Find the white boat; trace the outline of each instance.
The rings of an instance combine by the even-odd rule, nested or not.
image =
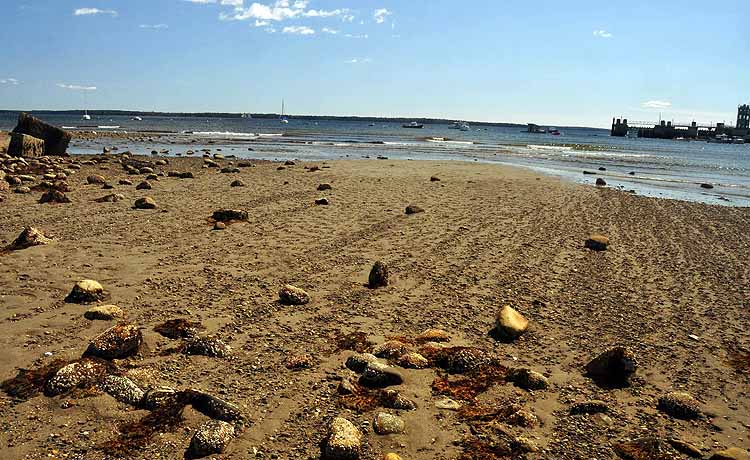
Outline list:
[[[139,116],[135,116],[131,118],[131,120],[136,121],[141,121],[143,120],[142,117]]]
[[[461,131],[470,131],[470,126],[466,123],[465,122],[460,124],[458,129]]]
[[[282,106],[281,113],[279,121],[283,124],[288,124],[289,122],[287,118],[285,116],[285,106],[283,98],[282,101]]]
[[[85,112],[83,116],[82,117],[83,120],[91,120],[91,116],[87,113],[87,110],[85,110]]]
[[[449,129],[460,129],[460,127],[462,123],[458,121],[453,121],[449,127]]]

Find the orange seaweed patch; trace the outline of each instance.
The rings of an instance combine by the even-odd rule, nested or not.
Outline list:
[[[434,394],[445,395],[455,399],[467,401],[474,401],[476,397],[498,383],[504,382],[507,372],[507,368],[497,363],[493,363],[468,372],[464,378],[451,380],[447,374],[437,377],[432,384],[432,389]]]
[[[336,351],[351,350],[359,353],[363,353],[370,349],[374,344],[367,339],[367,333],[359,331],[345,334],[337,334],[334,339],[337,348]]]
[[[17,375],[0,383],[0,387],[7,395],[24,401],[29,399],[41,392],[46,382],[62,368],[70,362],[60,359],[56,359],[39,368],[30,370],[28,369],[20,369]]]

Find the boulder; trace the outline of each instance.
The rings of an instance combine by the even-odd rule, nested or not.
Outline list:
[[[241,172],[240,168],[236,167],[225,167],[220,170],[221,173],[239,173]]]
[[[138,169],[138,170],[140,174],[152,174],[154,173],[154,169],[150,167],[145,166]]]
[[[696,446],[688,442],[679,439],[673,438],[666,440],[673,448],[679,452],[689,456],[693,458],[702,458],[703,454],[701,450]]]
[[[106,375],[108,371],[108,367],[104,361],[85,357],[81,359],[70,363],[61,368],[45,383],[44,390],[44,394],[51,397],[66,393],[76,388],[85,388],[94,385]]]
[[[45,245],[54,241],[50,238],[42,231],[33,227],[25,227],[20,234],[7,248],[11,250],[20,250],[39,245]]]
[[[376,413],[373,423],[373,426],[376,433],[380,435],[397,434],[402,433],[405,429],[405,422],[400,417],[383,412]]]
[[[40,198],[39,203],[71,203],[71,199],[66,196],[64,192],[55,188],[56,189],[50,189],[43,193]]]
[[[194,409],[213,419],[228,422],[236,421],[241,419],[242,415],[238,406],[199,390],[187,390],[185,393],[185,399]]]
[[[405,210],[405,214],[410,215],[424,212],[424,209],[418,206],[414,205],[408,205]]]
[[[528,320],[511,306],[505,304],[496,315],[496,320],[495,331],[500,338],[506,340],[513,340],[524,334],[528,328]]]
[[[549,382],[547,378],[542,374],[532,370],[524,368],[517,369],[510,369],[507,374],[507,380],[513,383],[518,387],[527,390],[542,390],[548,388]]]
[[[71,139],[71,134],[61,129],[46,123],[39,119],[25,113],[20,113],[17,125],[12,132],[29,135],[44,141],[44,155],[65,155],[69,143]]]
[[[443,368],[451,374],[463,374],[470,371],[478,370],[492,363],[493,359],[492,355],[486,351],[475,347],[453,347],[439,363]]]
[[[11,133],[11,137],[8,149],[8,154],[17,157],[38,157],[44,155],[44,140],[29,135],[18,133]]]
[[[234,180],[230,185],[232,187],[243,187],[247,185],[241,180],[237,179],[238,180]]]
[[[221,340],[214,337],[203,336],[193,338],[185,343],[182,349],[182,354],[193,355],[200,355],[210,357],[226,358],[232,355],[232,348]]]
[[[691,395],[685,392],[671,392],[659,398],[657,408],[661,411],[673,417],[688,420],[697,419],[703,417],[699,402]]]
[[[700,186],[701,188],[708,189],[712,189],[715,187],[712,184],[708,183],[701,183]]]
[[[65,302],[70,303],[82,304],[95,302],[103,300],[107,297],[107,293],[104,290],[101,284],[94,280],[85,279],[77,282],[71,291],[65,299]]]
[[[382,458],[385,460],[402,460],[402,457],[395,453],[391,453],[393,452],[389,453],[386,453],[384,457]]]
[[[118,181],[119,185],[132,185],[132,181],[126,179],[122,179]]]
[[[119,307],[115,305],[98,305],[88,309],[84,314],[84,318],[91,320],[112,320],[122,318],[125,316],[124,311]]]
[[[373,266],[369,274],[368,281],[368,286],[373,289],[387,286],[389,282],[389,273],[388,266],[384,263],[378,260]]]
[[[157,207],[156,203],[154,199],[150,197],[142,197],[144,198],[140,198],[135,201],[134,206],[137,209],[154,209]]]
[[[359,380],[359,383],[366,387],[375,388],[383,388],[403,383],[403,376],[397,369],[384,364],[379,363],[369,363]]]
[[[604,251],[608,248],[609,242],[609,238],[603,235],[597,234],[592,234],[585,242],[584,247],[596,251]]]
[[[359,459],[363,435],[357,427],[345,418],[337,417],[332,420],[325,443],[324,454],[325,460],[355,460]]]
[[[91,175],[87,177],[87,183],[90,184],[99,184],[101,185],[106,184],[106,178],[100,175]]]
[[[219,209],[221,210],[214,211],[211,218],[215,221],[227,222],[228,221],[247,221],[249,216],[247,211],[241,210],[223,209]]]
[[[233,425],[219,420],[210,420],[200,425],[192,437],[187,453],[187,458],[202,458],[211,455],[223,453],[235,435],[235,430]]]
[[[587,373],[595,380],[601,383],[612,385],[624,386],[629,385],[629,380],[636,371],[638,366],[638,362],[636,356],[629,348],[621,346],[616,346],[605,351],[589,362],[586,366]]]
[[[152,189],[152,185],[147,181],[143,181],[136,186],[136,190],[148,190]]]
[[[190,179],[194,178],[194,176],[192,172],[183,172],[179,174],[179,178],[184,179]]]
[[[140,387],[127,377],[118,375],[107,375],[99,383],[99,388],[106,393],[123,403],[136,407],[140,406],[145,394]]]
[[[329,202],[327,198],[319,198],[321,199],[317,199],[314,201],[315,205],[329,205]]]
[[[302,289],[291,285],[285,285],[278,293],[280,302],[285,305],[301,305],[306,304],[310,301],[310,297],[308,293]]]
[[[607,184],[605,180],[601,178],[597,178],[595,184],[598,186],[606,186]]]
[[[379,361],[377,357],[371,354],[367,353],[355,353],[348,357],[345,363],[346,367],[356,373],[361,373],[365,371],[370,363],[378,363]]]
[[[92,339],[86,351],[86,355],[94,356],[105,359],[123,359],[136,353],[143,342],[143,338],[140,330],[137,326],[130,324],[120,324],[111,327]]]

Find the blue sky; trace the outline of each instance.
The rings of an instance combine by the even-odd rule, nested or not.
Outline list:
[[[85,97],[89,109],[118,109],[182,111],[276,112],[283,97],[291,114],[426,116],[458,119],[563,125],[607,126],[615,114],[639,120],[655,120],[660,116],[678,121],[734,122],[737,104],[750,101],[750,9],[746,1],[728,1],[720,5],[694,1],[568,2],[469,1],[313,0],[2,0],[3,12],[0,18],[0,109],[82,109]]]

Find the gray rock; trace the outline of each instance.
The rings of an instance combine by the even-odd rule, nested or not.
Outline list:
[[[368,286],[373,289],[376,288],[388,286],[390,278],[388,266],[384,263],[378,260],[372,267],[368,277]]]
[[[81,358],[83,359],[69,363],[58,370],[45,384],[44,391],[45,395],[52,397],[66,393],[75,388],[86,388],[94,385],[107,374],[108,370],[105,362],[99,360],[88,358]]]
[[[396,434],[402,433],[405,429],[405,422],[400,417],[383,412],[378,412],[375,417],[373,424],[376,433],[381,435]]]
[[[397,369],[380,363],[369,363],[368,366],[360,378],[359,382],[364,386],[372,388],[382,388],[395,385],[400,385],[403,381],[403,376]]]
[[[134,204],[135,208],[138,209],[154,209],[157,207],[156,203],[154,199],[150,197],[144,197],[137,199]]]
[[[214,337],[195,337],[185,343],[182,352],[188,355],[199,355],[211,357],[226,358],[232,355],[232,348],[219,339]]]
[[[140,387],[127,377],[116,375],[106,375],[99,384],[99,388],[103,391],[121,402],[135,407],[139,407],[144,397],[145,393]]]
[[[357,427],[349,421],[341,417],[335,417],[331,423],[325,445],[324,456],[325,460],[354,460],[359,459],[363,436]]]
[[[507,376],[507,380],[513,383],[520,388],[527,390],[541,390],[546,389],[549,385],[548,379],[542,374],[532,370],[524,368],[518,369],[509,369]]]
[[[88,309],[84,314],[84,318],[91,320],[113,320],[119,318],[124,318],[125,314],[121,308],[115,305],[98,305]]]
[[[612,385],[628,385],[631,377],[636,371],[638,367],[638,361],[635,355],[629,348],[621,346],[616,346],[605,351],[591,361],[586,366],[586,370],[589,375],[600,383]]]
[[[357,373],[361,373],[365,371],[370,363],[378,363],[379,361],[377,357],[371,354],[367,353],[355,353],[348,357],[345,363],[346,367],[353,371]]]
[[[95,302],[106,299],[107,295],[101,284],[94,280],[84,279],[76,283],[71,291],[65,299],[65,303],[73,303],[82,304]]]
[[[118,324],[106,330],[91,340],[86,351],[87,355],[94,356],[105,359],[123,359],[136,353],[143,342],[142,334],[140,330],[137,326],[130,324]]]
[[[691,395],[685,392],[671,392],[659,398],[657,408],[663,412],[673,417],[688,420],[703,418],[703,412],[701,411],[699,402]]]
[[[240,420],[242,416],[238,406],[199,390],[189,390],[185,392],[187,400],[194,409],[213,419],[229,422]]]
[[[235,435],[235,430],[233,425],[219,420],[211,420],[201,424],[192,437],[187,453],[189,458],[202,458],[210,455],[223,453]]]

